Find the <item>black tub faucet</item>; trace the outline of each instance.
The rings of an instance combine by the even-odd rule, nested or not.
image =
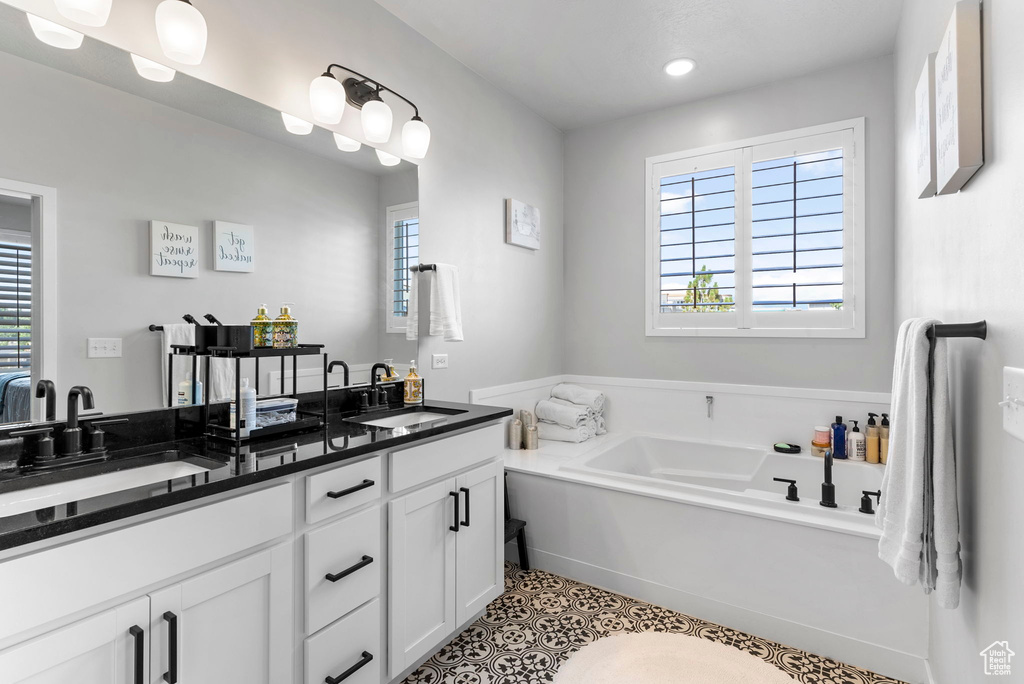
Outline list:
[[[87,386],[75,386],[68,392],[68,403],[67,422],[63,434],[64,446],[62,456],[67,457],[76,457],[82,454],[81,441],[82,430],[78,424],[78,399],[81,395],[83,408],[88,411],[94,408],[94,399],[92,391]]]
[[[350,383],[350,369],[348,363],[342,360],[338,360],[334,361],[331,361],[328,367],[328,374],[332,373],[335,367],[340,365],[343,369],[343,387],[347,387]]]
[[[35,394],[36,398],[45,398],[45,421],[52,422],[56,420],[56,405],[55,386],[52,381],[45,379],[41,379],[36,383]]]
[[[835,497],[835,486],[832,481],[833,455],[831,449],[825,451],[824,477],[824,481],[822,485],[822,497],[820,503],[821,506],[831,508],[837,508]]]

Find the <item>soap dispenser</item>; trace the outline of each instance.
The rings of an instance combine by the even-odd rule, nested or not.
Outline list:
[[[410,361],[410,370],[404,381],[404,401],[405,405],[419,405],[423,403],[423,380],[417,373],[416,360]]]
[[[260,304],[257,315],[252,319],[250,324],[253,332],[253,348],[267,348],[273,346],[273,326],[272,321],[268,314],[266,304]]]
[[[880,447],[879,430],[875,420],[879,415],[874,413],[869,413],[869,420],[867,424],[865,442],[866,440],[866,462],[874,464],[879,463],[879,451]]]
[[[890,425],[888,413],[882,413],[882,420],[879,429],[880,447],[881,445],[880,456],[880,463],[885,464],[887,463],[889,448],[889,437]]]
[[[273,347],[279,349],[286,349],[298,347],[297,330],[298,321],[291,316],[291,303],[285,303],[281,308],[281,314],[273,321]]]
[[[866,461],[866,443],[864,435],[860,432],[857,420],[850,420],[853,426],[848,436],[847,441],[848,459],[854,461]]]

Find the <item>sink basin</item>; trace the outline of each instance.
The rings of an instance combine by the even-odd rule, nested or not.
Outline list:
[[[395,415],[377,419],[353,421],[365,425],[386,428],[410,427],[426,423],[437,422],[447,420],[451,415],[427,411],[420,411]]]
[[[113,472],[71,479],[0,493],[0,518],[95,497],[193,475],[202,474],[223,466],[221,462],[197,457],[190,457],[178,451],[167,451],[160,454],[138,457],[139,465],[134,467],[129,465]],[[153,463],[153,459],[175,459]],[[116,462],[110,461],[103,465],[111,466]]]

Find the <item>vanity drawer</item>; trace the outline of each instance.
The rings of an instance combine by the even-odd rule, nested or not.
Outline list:
[[[503,453],[505,443],[503,426],[498,424],[445,438],[426,444],[390,453],[391,463],[390,490],[396,493],[491,459]]]
[[[328,677],[335,678],[361,663],[365,663],[344,680],[345,684],[379,684],[381,659],[380,604],[375,600],[305,641],[305,684],[323,684]],[[367,660],[367,656],[371,656],[373,660]]]
[[[381,523],[382,509],[377,505],[365,511],[330,524],[306,534],[306,634],[312,634],[380,593],[381,575]],[[327,578],[327,574],[343,576],[332,582]]]
[[[311,475],[306,477],[306,523],[313,524],[379,499],[381,495],[381,456],[375,456],[369,459],[355,463],[341,466],[332,470]]]

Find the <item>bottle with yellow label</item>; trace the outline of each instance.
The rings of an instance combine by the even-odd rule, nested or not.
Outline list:
[[[291,304],[286,304],[281,307],[281,314],[273,321],[273,347],[277,349],[286,349],[298,347],[297,329],[298,321],[291,316]]]
[[[419,405],[423,403],[423,379],[416,373],[416,362],[414,360],[410,362],[410,370],[404,381],[404,401],[405,405]]]
[[[253,330],[253,348],[264,348],[273,346],[273,323],[267,312],[267,308],[265,304],[261,304],[258,310],[258,315],[251,320],[251,326]]]

